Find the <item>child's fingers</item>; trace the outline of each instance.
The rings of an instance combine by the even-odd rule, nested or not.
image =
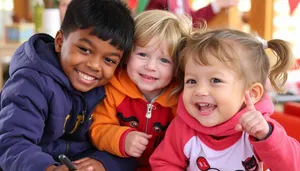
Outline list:
[[[147,147],[144,148],[140,146],[135,148],[132,150],[132,155],[130,156],[136,157],[140,157],[146,148]]]
[[[245,95],[245,101],[246,107],[248,111],[256,111],[255,107],[250,96],[249,92],[247,90],[244,95]]]
[[[149,142],[147,138],[144,137],[140,137],[138,140],[139,144],[140,144],[144,146],[148,145]]]
[[[137,139],[139,143],[145,146],[149,143],[148,138],[149,140],[152,136],[153,135],[149,135],[147,134],[142,132],[138,132],[137,135],[138,135],[138,139]]]
[[[252,119],[247,122],[243,124],[242,124],[245,131],[251,134],[253,130],[253,128],[257,126],[257,124],[258,126],[260,122],[259,119],[255,118]]]
[[[90,166],[85,170],[89,171],[93,171],[95,169],[91,166]]]
[[[76,163],[76,166],[77,170],[82,170],[83,168],[87,168],[91,166],[92,165],[92,161],[89,157],[88,160],[81,161],[80,163]]]
[[[77,166],[77,170],[91,171],[95,170],[94,169],[93,165],[92,167],[91,164],[84,164],[86,165]]]
[[[247,112],[240,117],[239,125],[238,123],[235,128],[238,131],[247,131],[248,128],[252,126],[250,125],[255,125],[252,123],[257,121],[255,121],[256,119],[255,115],[253,115],[253,112],[256,112],[254,111],[250,112],[252,111],[248,112]]]
[[[143,132],[138,132],[137,134],[141,136],[142,137],[147,138],[145,139],[149,139],[153,136],[148,134],[147,134]]]
[[[239,131],[243,131],[243,128],[241,124],[237,124],[235,127],[235,130]]]
[[[148,139],[152,138],[152,135],[148,134],[146,138]]]
[[[259,132],[262,130],[262,125],[258,123],[256,125],[252,126],[248,133],[249,134],[254,136]]]
[[[142,152],[146,149],[146,145],[140,144],[139,143],[136,147],[137,150]]]
[[[255,112],[257,111],[249,111],[245,113],[240,117],[240,119],[239,123],[244,127],[248,127],[247,126],[251,121],[256,119],[256,117]]]
[[[142,153],[137,152],[133,152],[130,156],[135,157],[137,158],[141,156]]]
[[[82,158],[73,162],[74,163],[78,164],[79,163],[86,162],[84,161],[91,159],[87,157],[84,158]]]

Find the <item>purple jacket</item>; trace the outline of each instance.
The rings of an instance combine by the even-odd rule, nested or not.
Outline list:
[[[9,72],[10,76],[1,93],[0,130],[0,169],[12,171],[40,171],[45,170],[49,165],[58,164],[57,156],[61,154],[66,154],[72,161],[84,157],[90,157],[102,162],[108,171],[135,170],[135,163],[134,159],[123,159],[95,149],[90,143],[88,133],[91,122],[91,114],[96,104],[105,97],[105,92],[103,87],[96,88],[86,93],[82,93],[75,90],[62,70],[54,48],[54,39],[46,34],[38,34],[33,36],[26,42],[17,49],[12,59]],[[78,118],[84,118],[82,122],[78,122]]]

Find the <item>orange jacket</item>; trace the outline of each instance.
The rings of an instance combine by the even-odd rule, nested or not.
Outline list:
[[[166,129],[171,121],[175,116],[177,104],[179,96],[177,97],[173,96],[169,97],[170,91],[178,84],[174,82],[170,84],[162,94],[151,103],[147,102],[137,87],[130,79],[127,74],[126,70],[120,70],[122,71],[117,71],[111,81],[105,86],[106,93],[106,97],[96,108],[93,115],[93,122],[90,130],[90,134],[92,142],[99,150],[103,150],[122,157],[126,157],[125,148],[125,138],[128,132],[135,130],[153,135],[151,139],[150,139],[146,149],[141,157],[139,168],[145,168],[150,167],[149,162],[149,158],[154,150],[162,140],[165,134]],[[146,118],[146,114],[148,114],[148,119]]]

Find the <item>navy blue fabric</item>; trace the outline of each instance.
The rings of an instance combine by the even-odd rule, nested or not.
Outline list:
[[[84,157],[92,157],[102,162],[108,171],[126,170],[135,170],[135,159],[122,159],[104,152],[97,151],[91,144],[88,137],[88,130],[91,123],[91,114],[96,104],[105,97],[105,92],[103,87],[96,88],[86,93],[82,93],[75,90],[62,70],[56,53],[54,49],[54,39],[48,35],[44,34],[36,34],[18,48],[12,59],[9,72],[10,76],[1,93],[0,130],[0,167],[6,171],[41,171],[54,164],[58,164],[57,160],[58,154],[66,154],[72,161]],[[85,120],[76,127],[77,118],[84,116]]]

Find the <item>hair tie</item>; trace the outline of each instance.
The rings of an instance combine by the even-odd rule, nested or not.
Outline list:
[[[257,39],[261,42],[263,49],[267,49],[268,47],[268,42],[262,38],[261,37],[257,37]]]

